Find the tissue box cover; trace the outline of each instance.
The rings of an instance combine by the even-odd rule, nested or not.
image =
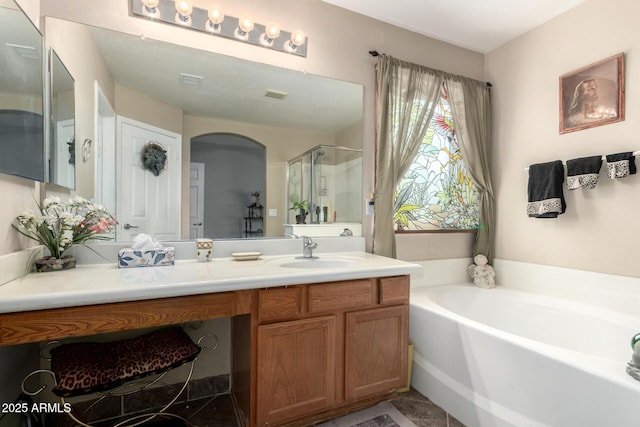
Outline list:
[[[118,251],[118,264],[120,268],[141,267],[148,267],[174,265],[175,261],[174,247],[166,247],[166,248],[151,250],[136,250],[129,248],[125,248]]]

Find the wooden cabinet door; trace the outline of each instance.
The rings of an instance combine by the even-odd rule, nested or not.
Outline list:
[[[258,326],[257,407],[257,426],[276,425],[333,407],[335,403],[336,351],[336,317],[334,315]]]
[[[388,392],[406,386],[407,380],[408,324],[408,305],[403,305],[348,313],[346,314],[345,355],[345,399],[350,401],[381,393]]]

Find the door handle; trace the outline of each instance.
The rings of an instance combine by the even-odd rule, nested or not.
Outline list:
[[[135,228],[139,228],[138,226],[134,226],[127,223],[126,222],[123,226],[124,229],[127,230]]]
[[[192,224],[194,226],[200,226],[204,224],[201,222]]]

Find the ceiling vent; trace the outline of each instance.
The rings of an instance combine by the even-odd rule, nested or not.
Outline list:
[[[179,82],[186,85],[199,86],[201,86],[203,81],[203,76],[192,75],[190,74],[184,73],[180,73]]]
[[[6,43],[6,46],[13,52],[22,58],[28,59],[32,59],[34,60],[39,59],[39,53],[34,47],[18,45],[10,43]]]
[[[285,99],[288,95],[288,93],[287,92],[270,89],[267,89],[267,90],[264,96],[268,98],[277,99],[277,100],[281,100]]]

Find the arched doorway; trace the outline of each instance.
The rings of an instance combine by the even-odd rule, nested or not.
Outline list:
[[[210,238],[236,238],[245,237],[245,219],[248,211],[247,207],[255,201],[251,194],[259,190],[261,201],[266,200],[266,147],[253,139],[238,134],[224,133],[210,133],[191,138],[191,163],[204,164],[204,196],[201,201],[203,209],[203,236]],[[254,224],[252,228],[264,230],[264,224]],[[261,233],[252,233],[251,237],[257,237]],[[190,208],[194,209],[193,199]]]

